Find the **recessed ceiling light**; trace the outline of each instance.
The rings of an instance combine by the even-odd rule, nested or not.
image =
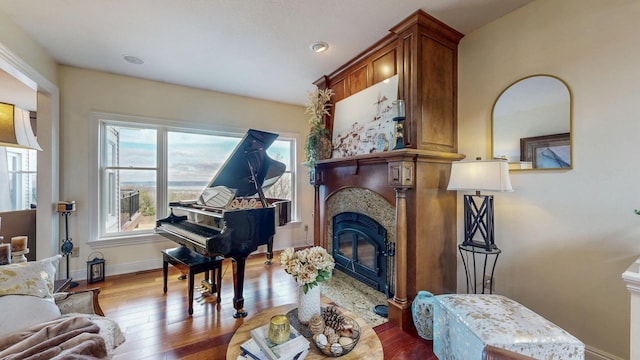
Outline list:
[[[328,50],[329,46],[326,42],[318,41],[319,42],[315,42],[310,45],[310,49],[315,52],[318,53],[324,52],[324,51]]]
[[[130,63],[135,64],[143,64],[144,62],[141,58],[134,56],[130,55],[127,55],[123,56],[124,60]]]

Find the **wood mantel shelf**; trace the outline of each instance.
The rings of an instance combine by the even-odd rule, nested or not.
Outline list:
[[[426,159],[450,161],[455,161],[464,159],[466,155],[455,153],[434,151],[406,148],[405,149],[393,150],[389,151],[358,155],[347,157],[318,160],[316,166],[318,168],[332,167],[361,162],[368,162],[372,163],[397,161],[399,159],[408,160],[412,158],[417,159]]]

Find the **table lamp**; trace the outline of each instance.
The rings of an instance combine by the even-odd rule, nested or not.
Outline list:
[[[42,149],[39,145],[33,132],[31,125],[31,121],[29,111],[18,108],[11,104],[4,103],[0,103],[0,146],[14,147],[32,149],[42,151]]]
[[[465,236],[462,245],[486,248],[487,252],[496,248],[494,240],[494,216],[493,195],[482,195],[479,191],[491,191],[495,192],[512,191],[508,168],[508,163],[504,160],[483,160],[479,158],[474,161],[462,161],[452,162],[451,174],[447,190],[470,191],[475,191],[475,195],[464,195],[464,224]]]

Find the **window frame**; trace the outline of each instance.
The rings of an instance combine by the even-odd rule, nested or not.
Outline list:
[[[11,208],[5,211],[19,211],[31,209],[32,204],[37,204],[37,199],[33,198],[32,190],[35,189],[36,197],[38,188],[37,179],[37,151],[31,149],[13,148],[5,148],[6,154],[7,170],[10,192],[9,196],[11,204]]]
[[[157,131],[156,188],[156,218],[163,218],[168,216],[169,211],[168,206],[160,206],[160,204],[168,204],[167,146],[168,140],[168,133],[172,131],[189,133],[236,137],[241,138],[248,130],[186,121],[180,121],[125,115],[97,112],[90,112],[90,138],[96,139],[98,145],[90,147],[89,189],[98,189],[89,193],[89,203],[95,205],[89,206],[89,238],[87,242],[92,248],[96,248],[135,244],[141,244],[159,241],[166,241],[166,238],[159,236],[151,230],[144,230],[126,233],[104,234],[104,222],[102,217],[107,205],[102,198],[103,191],[100,191],[104,177],[103,162],[109,147],[104,144],[106,137],[102,135],[105,131],[105,126],[112,125],[134,128],[140,128],[153,129]],[[297,218],[297,187],[296,158],[297,138],[295,134],[285,133],[280,133],[276,141],[285,141],[290,142],[290,163],[284,174],[291,173],[291,189],[292,217]]]

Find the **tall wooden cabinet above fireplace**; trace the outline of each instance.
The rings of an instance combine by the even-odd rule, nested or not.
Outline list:
[[[402,328],[412,328],[410,305],[418,290],[427,290],[435,294],[456,292],[456,193],[446,190],[451,162],[465,157],[457,153],[457,45],[463,35],[422,11],[417,11],[391,29],[387,36],[332,73],[314,82],[320,88],[332,88],[335,92],[334,103],[394,75],[398,75],[399,97],[406,102],[405,149],[318,161],[311,182],[315,188],[314,229],[314,243],[326,247],[328,226],[331,220],[327,211],[327,199],[345,188],[363,188],[374,192],[390,203],[395,220],[394,239],[388,240],[395,242],[395,296],[389,300],[389,320]],[[332,116],[327,119],[328,129],[333,130]]]

